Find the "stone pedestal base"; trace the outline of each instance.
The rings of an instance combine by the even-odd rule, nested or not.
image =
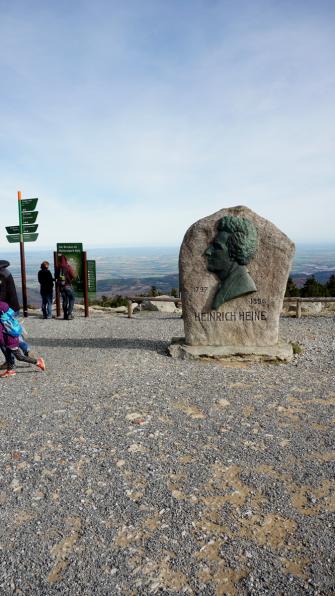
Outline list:
[[[291,361],[293,357],[293,349],[291,344],[287,343],[279,343],[273,346],[192,346],[184,344],[185,338],[174,337],[167,350],[171,357],[183,359],[192,359],[210,358],[219,360],[236,361],[265,362],[281,362],[283,363]]]

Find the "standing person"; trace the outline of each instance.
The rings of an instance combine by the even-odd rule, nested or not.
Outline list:
[[[38,280],[40,284],[40,292],[42,299],[42,311],[44,319],[51,319],[52,317],[53,286],[54,281],[51,273],[49,269],[49,261],[42,261],[40,270],[38,273]]]
[[[19,316],[20,305],[18,299],[14,280],[8,268],[11,264],[6,260],[0,260],[0,301],[6,302],[13,311],[15,312],[16,316]],[[29,356],[29,347],[22,337],[20,339],[20,348],[24,354],[24,355]],[[0,367],[0,369],[7,369],[7,364],[5,361]],[[5,354],[5,349],[0,345],[1,351]],[[14,357],[15,356],[11,355],[12,363],[14,366]]]
[[[7,302],[10,307],[15,312],[19,311],[20,307],[18,299],[14,280],[8,268],[11,264],[5,260],[0,260],[0,301]]]
[[[19,335],[22,331],[13,311],[6,302],[0,300],[0,343],[1,349],[5,352],[6,360],[6,371],[0,374],[0,378],[4,378],[17,375],[14,369],[15,359],[35,365],[43,371],[45,370],[45,364],[43,358],[33,358],[24,354],[19,347],[20,342]]]
[[[75,278],[75,274],[73,269],[69,263],[64,255],[61,255],[59,263],[57,279],[62,297],[62,304],[63,310],[64,320],[68,320],[73,319],[73,309],[75,300],[75,296],[74,291],[72,287],[72,283]]]

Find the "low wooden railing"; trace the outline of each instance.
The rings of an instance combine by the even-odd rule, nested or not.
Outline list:
[[[302,310],[302,303],[305,302],[335,302],[335,297],[304,297],[306,298],[300,297],[285,297],[284,299],[284,303],[289,302],[295,302],[296,304],[296,318],[301,318]]]
[[[302,308],[301,306],[303,302],[335,302],[335,297],[284,297],[284,303],[291,302],[296,302],[296,318],[301,318],[302,312]],[[181,298],[165,297],[136,296],[134,297],[127,297],[128,301],[128,318],[132,318],[132,303],[135,302],[140,303],[146,300],[161,302],[174,302],[176,305],[181,304]]]

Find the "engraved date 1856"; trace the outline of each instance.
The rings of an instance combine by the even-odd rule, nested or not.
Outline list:
[[[252,297],[250,298],[249,299],[249,304],[253,306],[256,305],[260,305],[264,306],[267,305],[267,300],[263,298],[258,298]]]

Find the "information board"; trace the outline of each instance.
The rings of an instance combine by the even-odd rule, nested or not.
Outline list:
[[[82,243],[57,243],[57,262],[59,267],[64,257],[66,262],[72,269],[74,273],[74,280],[72,283],[73,288],[77,296],[83,296],[84,286],[83,263],[83,247]]]
[[[87,260],[87,267],[88,287],[88,293],[91,295],[96,293],[96,261],[94,260]]]

